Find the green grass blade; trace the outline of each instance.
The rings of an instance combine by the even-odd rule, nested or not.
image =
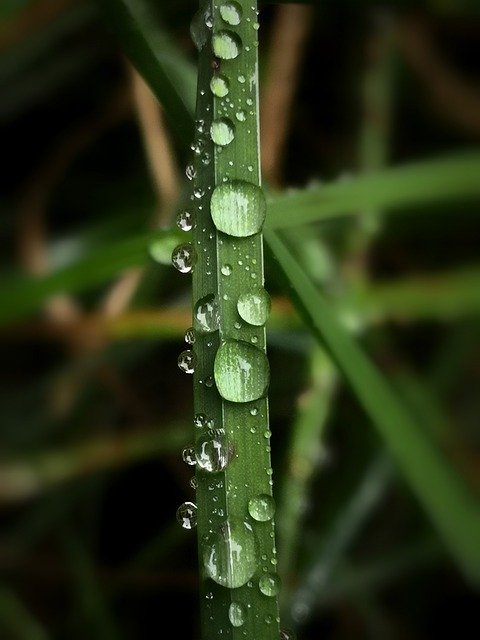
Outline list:
[[[3,638],[15,638],[15,640],[48,640],[49,636],[46,631],[20,600],[15,593],[6,587],[0,586],[0,633]]]
[[[195,102],[196,78],[194,67],[174,44],[166,31],[162,29],[158,13],[160,9],[154,10],[153,5],[145,0],[96,0],[103,12],[107,26],[112,29],[119,41],[123,51],[142,76],[160,102],[166,114],[170,126],[182,144],[189,145],[193,135],[193,117]]]
[[[316,187],[294,192],[289,195],[271,196],[269,202],[269,212],[264,229],[278,229],[340,217],[355,215],[361,210],[376,209],[378,217],[395,212],[408,212],[408,207],[456,201],[469,200],[480,197],[480,152],[470,152],[456,155],[409,163],[401,166],[389,168],[363,176],[342,180]]]
[[[388,382],[338,321],[327,302],[288,250],[278,234],[268,231],[265,237],[282,273],[288,284],[288,290],[297,308],[316,336],[327,349],[389,450],[405,479],[442,537],[466,577],[476,582],[480,581],[480,506],[441,453],[430,440],[424,430],[414,422]]]

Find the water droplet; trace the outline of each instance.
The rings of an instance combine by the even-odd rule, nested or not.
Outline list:
[[[258,414],[258,408],[256,407],[252,407],[250,411],[250,413],[253,417],[254,416]]]
[[[270,374],[268,361],[264,352],[251,344],[243,341],[228,340],[219,346],[214,363],[214,376],[218,391],[224,399],[234,402],[248,402],[256,400],[265,395],[268,387]]]
[[[214,381],[212,376],[207,376],[205,379],[205,386],[208,388],[212,388],[214,384]]]
[[[182,210],[177,214],[176,221],[177,227],[181,230],[187,232],[191,230],[193,226],[193,221],[194,217],[192,212],[188,210]]]
[[[241,318],[250,324],[256,326],[262,326],[267,322],[271,307],[271,301],[268,293],[262,286],[241,294],[237,302],[237,309]]]
[[[196,477],[194,476],[192,476],[189,482],[190,487],[195,490],[198,488],[198,481]]]
[[[242,74],[238,76],[238,80],[241,84],[245,83],[246,79],[244,75]]]
[[[280,629],[280,631],[279,640],[296,640],[297,637],[294,631],[290,629]]]
[[[210,130],[212,139],[214,143],[220,146],[225,146],[229,144],[234,138],[235,132],[235,128],[233,122],[228,118],[220,118],[213,121]]]
[[[231,275],[232,271],[232,268],[230,264],[226,264],[221,267],[221,272],[224,276],[228,276]]]
[[[190,466],[192,466],[196,465],[196,462],[195,451],[193,447],[188,447],[182,450],[182,458],[185,463]]]
[[[196,336],[195,335],[195,331],[193,327],[190,327],[185,333],[184,338],[185,342],[191,345],[195,343]]]
[[[194,415],[193,423],[194,421],[194,426],[198,428],[202,428],[206,425],[207,421],[207,416],[202,413],[198,413]]]
[[[224,76],[219,74],[213,76],[210,83],[210,89],[214,95],[221,98],[226,96],[229,92],[229,80]]]
[[[244,122],[246,119],[246,113],[244,110],[240,110],[236,112],[236,119],[241,122]]]
[[[179,368],[183,371],[188,374],[193,374],[194,370],[195,361],[195,357],[194,353],[190,350],[182,351],[178,357],[177,363]]]
[[[236,602],[231,602],[228,613],[229,619],[233,627],[239,627],[243,625],[245,621],[246,617],[246,609],[244,605],[240,603]]]
[[[271,520],[275,512],[275,502],[272,496],[268,494],[259,494],[249,500],[248,506],[248,510],[253,519],[257,521],[264,522]]]
[[[223,471],[226,467],[231,457],[231,449],[227,444],[226,439],[224,434],[214,430],[211,431],[198,439],[195,445],[195,455],[198,466],[203,470],[209,473],[217,473]]]
[[[177,510],[176,515],[177,520],[181,525],[185,529],[193,529],[197,524],[197,507],[194,503],[190,502],[183,502]]]
[[[265,573],[260,577],[259,582],[259,588],[262,593],[267,596],[271,597],[277,595],[279,592],[281,583],[278,574],[272,573]]]
[[[220,6],[220,14],[223,20],[228,24],[234,26],[239,25],[241,21],[242,15],[242,7],[237,1],[232,0],[227,2]]]
[[[173,251],[171,260],[174,267],[179,271],[183,273],[187,273],[191,272],[196,259],[196,255],[193,247],[190,243],[186,243],[177,246]]]
[[[266,624],[272,624],[274,620],[274,619],[273,615],[269,614],[266,617],[265,615],[265,620]]]
[[[203,554],[203,562],[207,575],[220,585],[230,588],[239,588],[248,582],[254,574],[257,566],[255,540],[252,528],[248,523],[238,519],[230,518],[223,523],[206,541]]]
[[[187,179],[192,180],[196,177],[196,170],[194,165],[192,164],[194,163],[191,163],[187,165],[185,172]]]
[[[198,51],[202,50],[206,43],[208,38],[208,31],[205,24],[205,16],[204,11],[198,10],[194,15],[191,21],[190,26],[190,35]]]
[[[199,331],[209,333],[218,330],[220,318],[219,313],[219,308],[216,296],[212,294],[210,294],[197,301],[194,308],[194,316],[195,328]]]
[[[240,37],[232,31],[226,30],[221,30],[214,34],[212,38],[212,45],[213,51],[216,57],[227,60],[230,59],[235,59],[240,53],[242,45]]]
[[[214,224],[222,232],[235,237],[246,237],[259,232],[265,219],[266,209],[266,203],[264,194],[261,188],[255,184],[244,181],[232,181],[216,187],[211,197],[211,213]]]

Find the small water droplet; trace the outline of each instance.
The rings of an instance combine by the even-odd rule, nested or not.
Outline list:
[[[206,425],[207,421],[207,416],[202,413],[198,413],[194,415],[193,423],[194,421],[194,426],[198,428],[202,428]]]
[[[190,26],[190,36],[198,51],[202,50],[206,43],[208,38],[208,31],[205,24],[205,16],[204,11],[198,10],[194,15],[191,21]]]
[[[232,142],[234,138],[235,134],[235,128],[233,122],[228,118],[222,117],[224,118],[219,118],[213,121],[210,129],[211,137],[214,143],[220,146],[225,146]]]
[[[181,525],[185,529],[193,529],[197,524],[197,507],[194,503],[190,502],[183,502],[177,510],[176,515],[177,520]]]
[[[280,631],[279,640],[296,640],[297,637],[294,631],[290,629],[280,629]]]
[[[207,575],[219,584],[228,588],[238,588],[247,583],[254,575],[257,565],[257,559],[255,539],[251,525],[239,519],[229,518],[218,529],[209,536],[204,547],[203,556],[203,563]]]
[[[250,410],[250,414],[253,416],[257,415],[258,413],[258,408],[256,407],[252,407]]]
[[[184,372],[188,374],[194,374],[195,356],[192,350],[184,350],[179,354],[177,361],[178,367]]]
[[[195,342],[196,337],[195,335],[195,331],[193,327],[191,327],[185,332],[184,339],[187,344],[193,345]]]
[[[192,212],[188,210],[181,210],[177,215],[176,220],[176,224],[179,229],[183,231],[187,232],[191,230],[193,226],[193,221],[194,217]]]
[[[244,122],[246,119],[246,112],[243,110],[238,110],[236,113],[236,119],[241,122]]]
[[[207,376],[205,379],[205,386],[208,388],[212,388],[214,384],[214,380],[212,376]]]
[[[195,167],[193,163],[191,163],[186,166],[186,168],[185,172],[187,179],[192,180],[196,177],[196,171]]]
[[[275,502],[272,496],[268,494],[259,494],[249,500],[248,506],[248,510],[253,519],[257,521],[264,522],[271,520],[275,512]]]
[[[196,465],[196,462],[195,451],[193,447],[188,447],[182,450],[182,458],[185,463],[190,466],[192,466]]]
[[[259,588],[262,593],[267,596],[271,597],[275,596],[279,593],[280,589],[281,583],[279,576],[275,573],[265,573],[260,577],[259,582]]]
[[[245,341],[235,340],[227,340],[221,344],[216,354],[214,364],[214,376],[218,391],[223,398],[233,402],[248,402],[256,400],[265,395],[268,387],[270,374],[268,361],[265,352]]]
[[[271,301],[268,293],[263,287],[259,287],[241,294],[237,302],[237,309],[241,318],[250,324],[256,326],[262,326],[267,322],[271,307]]]
[[[267,624],[272,624],[274,620],[274,616],[270,614],[268,614],[265,618],[266,625]]]
[[[246,237],[259,232],[265,219],[266,209],[266,203],[264,193],[260,187],[252,183],[244,181],[233,181],[217,186],[213,192],[211,200],[211,213],[214,224],[222,232],[235,237]]]
[[[196,258],[195,251],[191,243],[186,243],[177,246],[173,251],[171,260],[173,265],[176,269],[182,273],[188,273],[192,271]]]
[[[195,445],[195,455],[198,466],[203,470],[209,473],[217,473],[223,471],[229,463],[232,452],[226,441],[225,435],[219,431],[211,430],[208,433],[198,439]]]
[[[225,276],[230,276],[232,272],[232,268],[230,264],[226,264],[221,266],[221,273]]]
[[[243,625],[245,621],[247,613],[244,605],[240,603],[236,602],[231,602],[228,613],[229,619],[233,627],[239,627]]]
[[[233,0],[229,0],[231,1],[226,2],[220,6],[220,14],[223,20],[228,24],[232,26],[236,26],[240,24],[242,16],[242,8],[240,4]]]
[[[221,30],[214,34],[212,38],[212,45],[213,51],[216,57],[227,60],[230,59],[235,59],[240,53],[242,45],[240,37],[230,30]]]
[[[197,301],[194,308],[194,321],[196,330],[203,332],[208,333],[218,330],[220,318],[218,302],[216,296],[212,294],[210,294]]]
[[[217,74],[212,77],[210,84],[210,89],[214,95],[220,98],[225,97],[229,92],[229,82],[227,78],[223,75]]]

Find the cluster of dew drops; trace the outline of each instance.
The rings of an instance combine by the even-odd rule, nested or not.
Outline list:
[[[215,358],[213,376],[208,376],[202,381],[207,388],[215,386],[222,397],[232,402],[252,402],[264,396],[269,382],[268,362],[264,351],[252,344],[238,340],[224,340],[218,349]],[[229,518],[205,540],[203,563],[207,575],[224,587],[235,588],[245,585],[254,588],[252,579],[257,567],[255,540],[251,524],[241,519]],[[227,179],[213,191],[210,203],[210,214],[217,231],[232,237],[245,238],[260,232],[265,218],[266,204],[262,189],[252,182]],[[195,441],[195,446],[185,448],[182,453],[183,462],[213,476],[226,468],[233,454],[233,449],[226,440],[224,430],[215,428],[214,421],[203,414],[195,414],[194,424],[201,434]],[[185,332],[185,340],[188,346],[178,357],[178,366],[184,373],[193,374],[195,369],[195,354],[193,350],[197,332],[208,334],[218,330],[220,321],[219,305],[214,293],[199,299],[194,306],[194,325]],[[231,29],[241,23],[243,10],[239,3],[233,0],[223,2],[218,10],[226,28],[214,32],[211,39],[214,60],[233,59],[241,55],[243,45],[240,36]],[[239,295],[236,305],[240,319],[254,327],[264,327],[270,312],[270,297],[262,286],[253,286]],[[256,522],[270,522],[276,509],[273,497],[266,493],[252,497],[248,503],[248,515]],[[235,138],[235,126],[229,117],[219,117],[212,122],[209,132],[211,140],[219,151]],[[214,24],[209,9],[196,13],[192,22],[191,35],[197,47],[200,51],[209,40],[209,31]],[[172,252],[172,264],[181,273],[192,273],[196,262],[196,252],[191,243],[181,243]],[[268,572],[265,567],[256,586],[264,596],[273,597],[279,593],[280,579],[276,572]],[[187,500],[177,510],[177,520],[184,529],[194,529],[197,523],[197,505]],[[191,147],[203,165],[208,165],[212,159],[205,149],[205,122],[197,119],[196,126],[198,135]],[[210,83],[210,91],[218,98],[224,98],[229,94],[230,78],[215,72]],[[232,602],[229,608],[229,620],[233,627],[241,627],[247,619],[247,607],[239,602]],[[190,232],[196,224],[194,212],[185,208],[177,214],[177,225],[182,231]],[[283,628],[280,632],[280,640],[295,640],[294,632]],[[193,163],[186,166],[186,177],[195,182],[196,170]],[[194,185],[191,200],[201,201],[205,193]],[[221,275],[228,278],[234,269],[231,265],[221,265]],[[239,108],[235,117],[240,123],[246,120],[246,112]],[[190,482],[193,489],[198,488],[195,475]],[[275,619],[268,615],[264,622],[271,624]],[[253,406],[249,412],[255,416],[259,410]],[[245,76],[238,76],[238,82],[245,83]],[[258,21],[253,21],[252,27],[258,30]],[[255,370],[258,375],[250,377],[250,370]],[[253,101],[247,98],[246,105],[252,105]],[[213,594],[207,594],[207,599],[213,598]]]

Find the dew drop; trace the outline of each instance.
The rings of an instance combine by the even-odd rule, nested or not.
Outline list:
[[[259,494],[249,500],[248,506],[248,510],[253,519],[260,522],[265,522],[271,520],[275,512],[275,502],[272,496],[268,494]]]
[[[207,575],[219,584],[228,588],[238,588],[247,583],[254,575],[257,565],[257,560],[254,533],[250,525],[240,519],[230,518],[223,523],[206,541],[203,554],[203,563]]]
[[[227,60],[230,59],[235,59],[240,53],[242,45],[240,37],[232,31],[226,30],[220,30],[212,36],[212,45],[213,51],[216,57]]]
[[[224,76],[219,74],[213,76],[210,83],[210,89],[214,95],[221,98],[226,96],[229,92],[229,80]]]
[[[199,468],[209,473],[217,473],[223,471],[229,463],[231,456],[231,449],[227,444],[224,433],[213,431],[200,437],[195,444],[195,457]]]
[[[208,38],[208,31],[205,24],[205,16],[204,11],[198,10],[195,14],[190,24],[190,36],[198,51],[202,50],[206,43]]]
[[[259,588],[262,593],[267,596],[272,597],[278,594],[280,590],[281,583],[278,574],[272,573],[265,573],[260,577],[259,582]]]
[[[213,192],[211,200],[211,213],[213,221],[218,230],[235,237],[247,237],[259,232],[265,220],[266,204],[264,193],[260,187],[252,183],[244,181],[233,181],[217,186]]]
[[[185,172],[185,174],[188,180],[193,180],[196,176],[196,170],[193,164],[194,163],[191,163],[187,165]]]
[[[244,110],[240,110],[236,112],[236,119],[240,122],[244,122],[246,119],[246,113]]]
[[[193,529],[197,524],[197,507],[194,503],[190,502],[183,502],[177,510],[176,515],[177,520],[181,525],[185,529]]]
[[[207,333],[216,331],[219,327],[219,322],[220,318],[219,313],[219,308],[216,296],[212,294],[210,294],[197,301],[194,308],[194,318],[195,328],[199,331]]]
[[[280,629],[280,631],[279,640],[296,640],[297,637],[294,631],[290,629]]]
[[[248,402],[256,400],[265,395],[268,387],[270,374],[268,361],[264,351],[245,341],[233,340],[226,340],[219,348],[216,354],[214,364],[214,376],[218,391],[224,399],[234,402]]]
[[[207,416],[202,413],[198,413],[194,415],[193,423],[194,421],[194,426],[198,428],[203,428],[207,423]]]
[[[177,361],[178,367],[184,372],[188,374],[194,374],[195,356],[192,350],[184,350],[179,354]]]
[[[192,476],[189,482],[190,487],[195,490],[198,488],[198,481],[196,477],[194,476]]]
[[[205,386],[208,388],[212,388],[214,384],[214,381],[212,376],[207,376],[205,379]]]
[[[210,129],[211,137],[214,143],[220,146],[225,146],[232,142],[234,138],[235,134],[235,129],[234,125],[230,119],[223,117],[224,118],[219,118],[213,121]]]
[[[195,451],[193,447],[188,447],[182,450],[182,458],[185,463],[190,466],[192,466],[196,465],[196,462]]]
[[[244,605],[240,603],[236,602],[231,602],[228,613],[229,619],[233,627],[239,627],[243,625],[245,621],[246,617],[246,609]]]
[[[227,24],[234,26],[239,25],[241,21],[242,15],[242,7],[237,1],[231,0],[221,5],[219,10],[222,18]]]
[[[195,331],[193,327],[191,327],[185,332],[184,339],[187,344],[193,345],[195,342],[196,337],[195,335]]]
[[[224,276],[228,276],[231,275],[232,271],[232,268],[230,264],[226,264],[221,267],[221,272]]]
[[[176,269],[182,273],[188,273],[192,271],[196,258],[195,251],[191,243],[185,243],[178,246],[173,250],[171,260],[173,265]]]
[[[192,212],[188,210],[181,210],[177,215],[176,220],[176,224],[179,229],[183,231],[187,232],[191,230],[193,226],[193,221],[194,217]]]
[[[241,294],[237,302],[237,309],[241,318],[250,324],[256,326],[262,326],[267,322],[271,307],[271,301],[268,293],[263,287],[259,287]]]

